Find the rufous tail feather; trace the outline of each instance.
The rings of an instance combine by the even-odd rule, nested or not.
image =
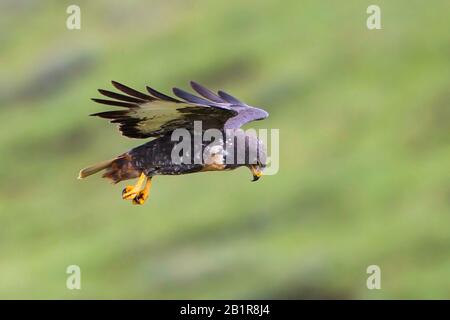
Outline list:
[[[79,173],[78,179],[82,179],[94,174],[100,171],[105,170],[104,174],[101,176],[104,178],[111,179],[113,183],[117,183],[124,180],[132,179],[138,177],[142,171],[135,169],[132,163],[131,158],[128,154],[124,154],[114,159],[105,161],[104,161],[81,170]]]
[[[111,166],[112,164],[116,159],[111,159],[113,160],[109,160],[98,163],[83,169],[79,171],[78,179],[83,179],[98,172]]]

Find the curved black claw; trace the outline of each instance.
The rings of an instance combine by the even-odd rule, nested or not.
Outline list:
[[[140,205],[142,205],[145,201],[145,200],[142,194],[137,194],[139,195],[135,195],[137,196],[132,200],[133,204]]]

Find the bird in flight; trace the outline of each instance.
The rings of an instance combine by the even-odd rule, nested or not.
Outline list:
[[[130,179],[139,178],[135,186],[127,186],[122,192],[122,199],[131,200],[133,204],[143,204],[148,198],[153,176],[159,175],[177,175],[200,172],[229,170],[244,166],[249,168],[255,181],[259,179],[266,164],[266,156],[264,144],[254,135],[239,129],[246,123],[267,118],[269,113],[261,109],[250,106],[223,91],[215,93],[195,82],[191,81],[191,88],[201,96],[197,96],[177,88],[172,88],[176,99],[147,86],[147,94],[139,91],[112,80],[112,84],[120,93],[101,89],[97,90],[109,99],[91,99],[98,103],[123,108],[118,110],[95,113],[90,115],[108,119],[112,123],[117,124],[120,131],[125,137],[142,139],[153,138],[153,139],[110,160],[101,162],[81,170],[78,178],[81,179],[104,170],[103,177],[109,179],[114,183]],[[174,152],[180,145],[179,137],[174,140],[174,134],[178,130],[192,135],[206,134],[211,128],[222,134],[213,144],[203,139],[196,146],[195,137],[183,146],[193,147]],[[240,147],[243,151],[239,162],[235,159]],[[195,125],[199,123],[201,127]]]

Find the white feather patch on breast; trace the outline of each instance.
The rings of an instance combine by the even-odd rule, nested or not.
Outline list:
[[[225,151],[222,145],[218,144],[220,145],[214,145],[206,147],[204,151],[204,163],[207,164],[214,164],[221,165],[225,164],[225,156],[224,158]]]

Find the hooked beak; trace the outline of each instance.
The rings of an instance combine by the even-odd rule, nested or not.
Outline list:
[[[253,165],[249,167],[252,173],[253,177],[252,183],[258,180],[263,175],[262,171],[260,167],[255,165]]]

